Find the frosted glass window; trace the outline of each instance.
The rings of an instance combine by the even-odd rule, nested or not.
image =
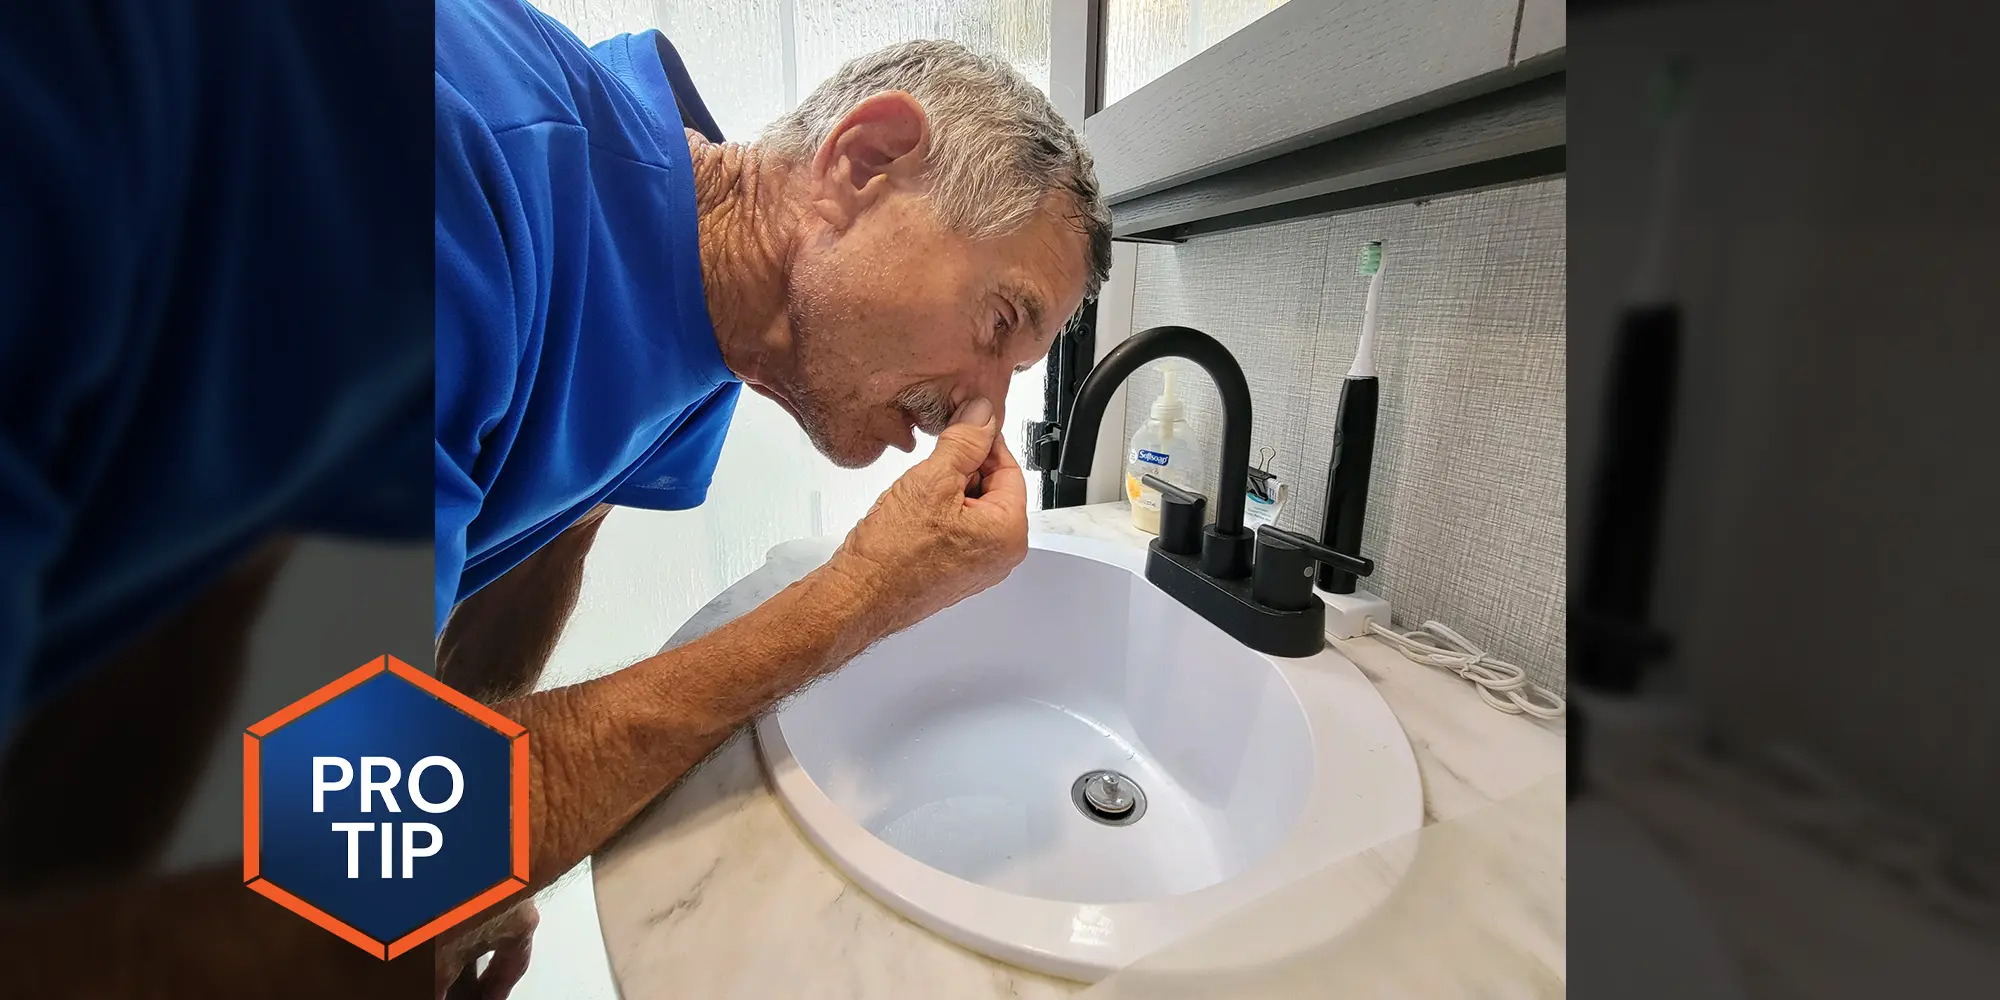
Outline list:
[[[703,100],[728,140],[748,141],[787,109],[783,85],[785,55],[781,25],[781,8],[788,0],[659,0],[657,25],[680,55]]]
[[[748,140],[787,109],[783,81],[786,58],[781,11],[791,0],[535,0],[538,7],[561,22],[588,45],[616,35],[658,28],[672,41],[724,136],[732,140]]]
[[[1104,39],[1104,104],[1113,103],[1283,4],[1286,0],[1107,0]]]
[[[586,44],[592,44],[622,33],[640,32],[658,25],[653,0],[533,0],[534,6],[560,22]]]
[[[1050,0],[796,0],[800,91],[802,95],[833,74],[843,61],[899,41],[929,38],[949,39],[1006,60],[1046,93],[1049,85]]]

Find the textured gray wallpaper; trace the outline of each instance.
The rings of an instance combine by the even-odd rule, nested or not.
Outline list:
[[[1363,550],[1379,567],[1365,586],[1389,598],[1399,627],[1438,619],[1558,692],[1564,690],[1565,570],[1565,181],[1553,180],[1198,239],[1176,246],[1140,247],[1133,328],[1172,323],[1199,328],[1227,344],[1244,368],[1255,402],[1253,453],[1272,448],[1272,468],[1293,484],[1282,526],[1317,535],[1336,404],[1359,337],[1367,280],[1357,273],[1357,252],[1370,239],[1384,242],[1384,284],[1375,352],[1382,402]],[[1205,439],[1209,495],[1214,494],[1220,426],[1219,401],[1206,375],[1190,364],[1166,362],[1183,368],[1182,394]],[[1157,364],[1134,375],[1128,393],[1126,434],[1136,432],[1162,385]]]

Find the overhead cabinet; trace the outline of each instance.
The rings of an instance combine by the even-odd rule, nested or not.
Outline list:
[[[1546,176],[1564,169],[1563,0],[1292,0],[1088,118],[1086,129],[1118,237],[1170,241],[1293,217],[1339,211]]]

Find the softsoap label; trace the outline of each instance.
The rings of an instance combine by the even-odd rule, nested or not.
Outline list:
[[[397,957],[528,884],[528,747],[526,729],[392,656],[372,661],[246,730],[244,741],[244,878],[247,886],[384,960]]]
[[[1169,464],[1169,455],[1146,449],[1138,449],[1137,454],[1138,460],[1145,463],[1163,467]]]

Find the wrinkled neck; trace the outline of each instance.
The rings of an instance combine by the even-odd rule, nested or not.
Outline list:
[[[785,213],[785,170],[769,162],[755,145],[711,142],[689,130],[697,202],[700,254],[705,300],[725,363],[739,377],[758,381],[768,372],[782,369],[790,363],[791,343],[786,304],[790,249],[797,222]]]

